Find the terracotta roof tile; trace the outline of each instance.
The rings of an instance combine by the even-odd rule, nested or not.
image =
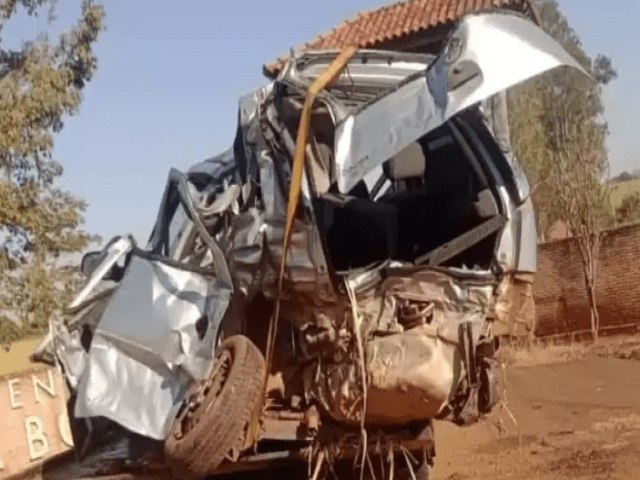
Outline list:
[[[522,6],[529,7],[530,0],[408,0],[358,14],[355,18],[345,21],[327,33],[319,36],[303,45],[299,50],[325,49],[338,49],[350,45],[354,45],[361,48],[372,48],[382,43],[413,34],[445,24],[453,22],[465,15],[471,13],[509,6]],[[283,66],[287,56],[279,58],[273,63],[264,66],[265,73],[274,74]]]

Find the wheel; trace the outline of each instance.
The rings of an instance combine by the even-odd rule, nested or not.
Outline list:
[[[165,442],[165,456],[167,464],[179,478],[190,479],[201,479],[211,475],[227,456],[236,454],[244,449],[247,431],[261,402],[266,367],[264,357],[257,347],[247,337],[236,335],[225,339],[216,350],[214,365],[210,376],[198,385],[194,386],[177,415],[170,432]]]

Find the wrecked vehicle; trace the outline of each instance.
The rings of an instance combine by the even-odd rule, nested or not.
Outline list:
[[[558,66],[581,67],[554,41],[528,20],[511,13],[486,13],[463,18],[439,56],[381,51],[308,52],[291,59],[275,81],[240,100],[236,139],[231,150],[182,172],[171,171],[148,246],[140,249],[130,237],[117,237],[102,251],[85,255],[82,268],[90,280],[70,307],[68,321],[51,325],[51,346],[71,390],[70,419],[79,461],[98,469],[170,467],[177,478],[199,478],[298,459],[308,461],[310,478],[353,462],[375,475],[425,479],[435,456],[433,421],[440,418],[467,426],[491,411],[497,400],[492,366],[497,343],[494,332],[501,319],[497,307],[514,275],[536,271],[536,232],[527,181],[513,160],[500,151],[478,108],[480,102],[514,85]]]

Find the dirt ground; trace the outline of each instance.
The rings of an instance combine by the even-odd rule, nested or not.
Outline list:
[[[596,350],[577,347],[534,352],[529,357],[522,355],[517,364],[506,368],[506,403],[494,412],[488,420],[464,430],[448,424],[439,424],[436,431],[437,453],[436,467],[433,476],[435,480],[534,479],[538,480],[583,479],[597,480],[614,479],[640,479],[640,339],[628,339],[623,342],[606,342]]]
[[[29,357],[33,352],[42,340],[42,337],[34,337],[15,342],[9,346],[0,345],[0,376],[9,375],[25,370],[34,366],[34,364],[30,362]]]

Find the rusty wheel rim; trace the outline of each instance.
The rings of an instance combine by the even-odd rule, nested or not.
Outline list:
[[[195,428],[195,427],[216,402],[226,383],[232,363],[232,357],[231,352],[227,350],[223,350],[216,357],[212,372],[206,380],[200,382],[197,386],[193,387],[187,397],[184,401],[177,415],[174,423],[173,434],[176,439],[180,440]]]

